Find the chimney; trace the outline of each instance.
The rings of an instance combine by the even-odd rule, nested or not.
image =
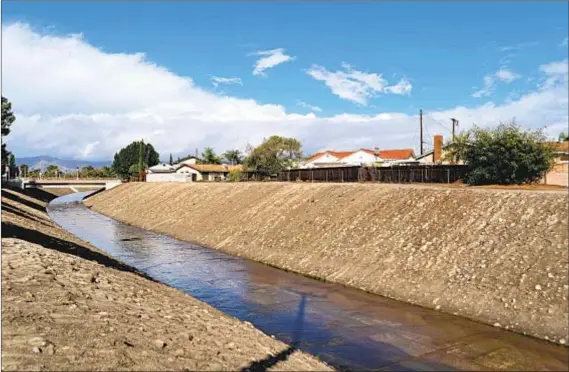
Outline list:
[[[434,138],[433,163],[438,164],[441,162],[442,154],[443,140],[443,136],[441,135],[435,135]]]

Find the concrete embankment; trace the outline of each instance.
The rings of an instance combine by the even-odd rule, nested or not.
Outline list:
[[[43,190],[18,190],[2,189],[2,370],[231,370],[268,368],[282,370],[331,370],[312,356],[293,349],[261,332],[252,326],[227,315],[175,289],[149,279],[57,226],[45,213],[46,204],[55,196]]]
[[[244,183],[240,184],[154,184],[132,183],[101,193],[84,202],[93,209],[123,222],[307,275],[358,288],[388,297],[458,315],[563,344],[568,341],[568,192],[554,192],[440,188],[416,186],[361,184]]]

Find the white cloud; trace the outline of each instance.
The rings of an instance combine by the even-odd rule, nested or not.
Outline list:
[[[389,93],[401,95],[407,95],[412,91],[412,86],[408,80],[404,78],[394,86],[389,86],[387,80],[383,78],[381,74],[364,72],[353,69],[349,64],[343,63],[344,71],[340,71],[332,72],[321,66],[317,65],[313,65],[307,72],[311,77],[319,81],[323,81],[332,91],[336,95],[343,99],[357,103],[364,106],[368,104],[368,100],[377,93]]]
[[[532,42],[524,42],[517,44],[509,46],[505,46],[497,48],[501,51],[514,51],[534,46],[538,45],[539,43],[538,41],[534,41]]]
[[[396,84],[392,86],[385,87],[385,91],[395,94],[402,95],[409,95],[412,89],[412,86],[409,80],[405,78],[403,78]]]
[[[540,70],[545,76],[545,82],[541,85],[541,89],[548,89],[552,87],[556,86],[560,84],[567,86],[568,82],[569,68],[568,63],[567,58],[566,60],[545,64],[540,66]]]
[[[512,71],[505,68],[502,68],[496,72],[494,76],[499,80],[508,84],[522,77],[518,74]]]
[[[479,90],[473,93],[472,96],[473,97],[477,98],[484,97],[488,96],[492,94],[495,88],[494,80],[493,76],[489,75],[488,75],[484,77],[484,87]]]
[[[343,114],[332,116],[289,114],[282,105],[262,104],[250,99],[241,99],[213,94],[195,85],[191,78],[177,75],[145,59],[143,54],[108,53],[94,47],[80,36],[63,36],[40,34],[21,24],[2,25],[2,77],[3,95],[10,99],[17,118],[10,135],[4,138],[16,156],[26,156],[48,154],[64,158],[111,159],[114,153],[134,140],[143,139],[152,143],[161,154],[184,155],[211,145],[219,153],[228,148],[244,149],[247,143],[257,145],[265,138],[273,134],[297,137],[308,152],[323,148],[348,149],[355,147],[371,147],[390,148],[414,146],[418,141],[418,116],[396,112],[379,112],[374,115]],[[503,104],[489,104],[427,112],[441,122],[453,116],[460,121],[460,128],[465,129],[474,122],[488,127],[515,117],[520,124],[534,128],[547,125],[551,132],[567,126],[567,84],[561,67],[566,60],[542,66],[540,73],[544,82],[550,79],[548,84],[511,102]],[[381,80],[356,73],[357,81],[365,80],[367,85],[386,87]]]
[[[508,84],[522,77],[518,74],[504,67],[503,67],[492,75],[486,75],[484,78],[484,86],[480,90],[476,91],[472,94],[472,97],[478,98],[490,96],[494,92],[497,80]]]
[[[560,43],[560,47],[566,47],[568,46],[569,38],[567,37]]]
[[[285,49],[281,48],[271,50],[263,51],[257,51],[251,55],[265,56],[259,59],[258,59],[254,65],[253,75],[258,76],[266,76],[264,71],[268,69],[272,68],[278,65],[295,59],[296,58],[285,54]]]
[[[320,107],[311,105],[305,102],[298,100],[297,101],[297,105],[299,105],[300,106],[316,112],[321,112],[322,110]]]
[[[230,85],[240,85],[242,86],[243,84],[241,79],[236,77],[234,78],[226,78],[222,77],[212,76],[211,78],[212,84],[216,87],[217,87],[221,84]]]

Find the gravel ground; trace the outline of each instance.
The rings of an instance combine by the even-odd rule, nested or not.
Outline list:
[[[19,191],[2,189],[2,370],[238,370],[246,368],[253,370],[332,370],[328,366],[316,359],[266,335],[249,324],[229,316],[177,290],[151,280],[56,226],[44,212],[45,205],[53,196],[43,190],[30,190],[28,197]]]

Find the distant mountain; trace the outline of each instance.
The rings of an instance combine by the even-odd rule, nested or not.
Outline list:
[[[105,166],[110,166],[112,163],[112,161],[93,161],[77,160],[61,159],[50,156],[38,156],[34,157],[28,157],[20,158],[16,157],[16,163],[18,166],[24,164],[28,165],[29,169],[45,169],[49,165],[57,165],[60,169],[65,171],[78,169],[77,167],[89,166],[89,165],[95,168],[99,168]]]

